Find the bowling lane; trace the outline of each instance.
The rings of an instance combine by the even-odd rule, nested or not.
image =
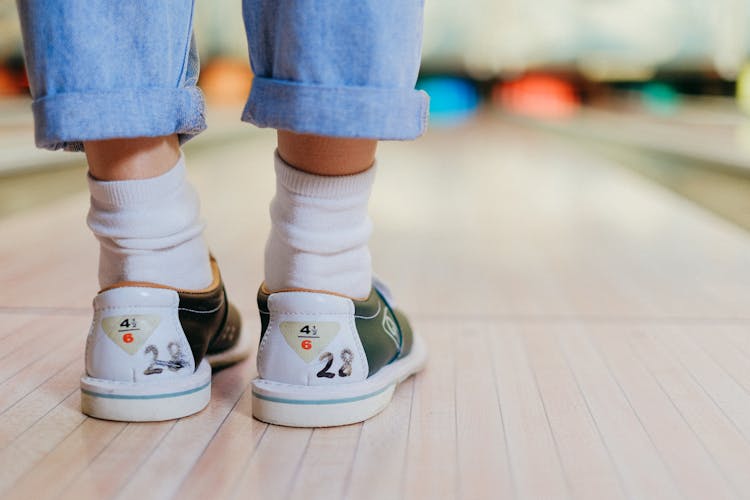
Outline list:
[[[750,393],[747,297],[750,293],[750,235],[743,229],[568,136],[518,124],[485,112],[461,127],[434,128],[417,143],[387,143],[380,146],[377,179],[372,198],[373,262],[428,343],[431,357],[426,371],[399,387],[394,403],[382,414],[363,424],[324,430],[290,430],[253,421],[247,383],[255,374],[253,359],[215,375],[212,402],[204,412],[178,422],[143,426],[91,420],[80,413],[77,387],[91,298],[96,291],[96,244],[84,225],[88,201],[82,176],[70,194],[0,218],[0,339],[3,377],[0,382],[0,495],[78,498],[100,492],[133,496],[199,498],[206,492],[273,497],[277,492],[305,492],[306,498],[330,498],[331,491],[360,498],[511,498],[738,498],[750,489]],[[189,174],[201,195],[212,251],[220,260],[229,293],[245,317],[250,334],[258,335],[254,295],[262,276],[263,243],[268,229],[267,207],[273,193],[273,132],[242,128],[241,135],[187,147]],[[404,482],[371,482],[385,463],[394,474],[406,471]]]

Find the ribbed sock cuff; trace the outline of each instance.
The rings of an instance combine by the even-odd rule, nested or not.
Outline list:
[[[101,181],[93,178],[89,172],[88,183],[91,197],[99,203],[111,208],[125,208],[145,204],[171,196],[179,189],[186,180],[186,171],[184,157],[182,153],[177,163],[167,172],[159,176],[145,179],[114,181]]]
[[[331,199],[346,197],[369,191],[373,183],[376,169],[376,164],[365,171],[354,175],[336,176],[324,176],[311,174],[297,169],[285,162],[279,155],[277,150],[275,157],[275,169],[277,181],[289,191],[297,195]]]

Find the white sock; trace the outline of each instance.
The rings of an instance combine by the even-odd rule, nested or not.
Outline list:
[[[197,193],[187,180],[183,156],[170,171],[158,177],[138,180],[110,181],[99,181],[89,175],[91,202],[87,223],[100,243],[99,280],[101,288],[123,281],[146,281],[186,289],[199,289],[208,286],[212,280],[208,249],[202,235],[205,224],[200,220],[200,207]]]
[[[327,177],[309,174],[289,166],[277,154],[275,163],[276,179],[276,195],[270,207],[272,227],[265,251],[265,287],[272,291],[294,288],[331,291],[354,298],[368,297],[371,286],[371,260],[368,241],[373,227],[366,211],[375,172],[374,167],[356,175]]]

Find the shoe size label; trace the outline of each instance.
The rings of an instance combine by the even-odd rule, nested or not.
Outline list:
[[[127,353],[131,356],[135,354],[158,326],[161,319],[159,315],[131,315],[127,316],[114,316],[103,318],[101,322],[102,329],[110,339]]]
[[[306,363],[310,363],[314,359],[327,347],[340,331],[341,325],[337,322],[281,322],[279,327],[286,341],[289,345]]]

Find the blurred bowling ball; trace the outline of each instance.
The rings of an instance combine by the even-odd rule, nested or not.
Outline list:
[[[670,115],[675,113],[679,108],[681,99],[679,93],[669,84],[657,82],[649,82],[642,87],[641,92],[641,97],[643,105],[647,110],[654,114],[663,115]]]
[[[464,122],[474,115],[479,105],[479,95],[474,83],[470,80],[462,78],[449,76],[431,76],[418,79],[416,87],[428,93],[430,97],[430,123],[439,126],[444,125],[448,126],[457,125]]]
[[[244,104],[249,94],[253,75],[248,63],[242,60],[215,58],[202,68],[198,82],[206,97],[208,103],[216,105],[238,106]]]
[[[544,119],[553,119],[566,118],[574,115],[580,106],[580,99],[573,84],[565,79],[551,75],[537,74],[531,74],[512,81],[498,83],[493,87],[492,96],[493,103],[513,113],[521,115]]]
[[[24,68],[22,59],[18,58],[12,58],[0,65],[0,96],[8,96],[28,94],[28,82]]]

